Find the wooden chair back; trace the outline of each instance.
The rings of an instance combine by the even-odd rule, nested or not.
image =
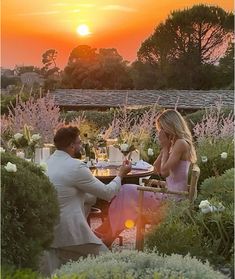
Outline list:
[[[197,186],[200,174],[200,169],[198,165],[197,164],[193,164],[192,166],[191,173],[190,183],[188,187],[190,188],[188,190],[189,194],[189,198],[188,196],[191,205],[193,204],[197,197]]]
[[[145,220],[147,220],[150,218],[146,218],[146,213],[143,213],[143,203],[144,193],[145,191],[150,192],[158,193],[175,194],[186,197],[188,198],[190,202],[190,206],[193,206],[193,204],[197,196],[197,185],[200,174],[200,169],[197,164],[193,164],[191,170],[190,184],[188,186],[188,191],[171,191],[166,188],[158,188],[146,186],[138,186],[137,189],[139,190],[138,209],[138,215],[136,227],[136,248],[137,250],[141,250],[143,249],[144,241],[144,235],[145,225],[147,224]],[[159,181],[156,181],[156,183],[154,183],[153,179],[149,179],[150,183],[153,187],[154,184],[159,185]],[[147,184],[148,186],[148,181],[145,181],[145,185]]]

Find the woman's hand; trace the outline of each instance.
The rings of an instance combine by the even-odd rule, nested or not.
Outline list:
[[[169,150],[171,146],[171,139],[169,135],[164,132],[165,131],[161,129],[158,135],[159,142],[161,147],[165,149],[168,149]]]

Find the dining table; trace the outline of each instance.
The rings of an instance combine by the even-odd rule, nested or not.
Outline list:
[[[90,169],[93,175],[98,179],[104,183],[107,184],[115,178],[118,174],[120,166],[112,165],[108,165],[103,167],[99,167],[91,166]],[[139,179],[145,177],[147,177],[153,174],[154,167],[150,166],[149,168],[144,169],[140,169],[133,167],[131,171],[122,179],[122,184],[135,184],[139,185]],[[102,212],[103,216],[107,216],[108,208],[110,204],[111,201],[109,202],[99,199],[98,198],[95,207],[100,209]]]
[[[90,169],[93,175],[98,179],[104,183],[108,183],[115,178],[118,174],[120,166],[108,165],[109,166],[101,167],[90,167]],[[153,172],[154,169],[152,165],[148,168],[143,169],[139,168],[135,168],[133,167],[131,171],[123,178],[122,183],[123,184],[128,184],[126,183],[133,184],[139,184],[139,178],[144,177],[150,176]]]

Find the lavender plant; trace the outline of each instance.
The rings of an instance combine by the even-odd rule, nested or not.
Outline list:
[[[120,109],[119,113],[114,115],[112,122],[109,126],[107,130],[110,138],[117,138],[119,145],[125,144],[132,148],[131,149],[135,148],[139,150],[142,158],[148,159],[147,150],[150,142],[156,142],[155,134],[153,138],[153,130],[155,130],[155,120],[160,111],[157,106],[156,104],[146,111],[140,116],[135,115],[134,111],[129,112],[126,106]]]
[[[9,134],[15,134],[22,130],[25,124],[30,127],[32,133],[40,133],[43,142],[52,142],[54,133],[54,130],[58,129],[60,126],[64,125],[64,121],[60,119],[60,111],[59,107],[55,105],[54,99],[48,94],[46,96],[41,98],[35,99],[31,97],[25,102],[22,101],[19,96],[15,108],[12,104],[9,108],[9,114],[1,116],[1,123],[3,123],[3,128],[2,132],[3,137],[5,136],[9,136]]]
[[[233,137],[234,131],[234,116],[232,110],[229,115],[225,117],[221,111],[222,107],[222,103],[220,102],[216,102],[214,107],[210,107],[210,108],[205,110],[205,113],[202,119],[202,121],[196,124],[193,129],[194,136],[195,136],[198,144],[202,144],[204,141],[208,141],[212,144],[214,144],[218,141],[222,139],[230,139],[230,141]]]
[[[199,180],[199,186],[203,180],[209,177],[221,175],[224,171],[233,167],[234,161],[234,146],[233,142],[234,126],[234,116],[232,110],[226,117],[222,111],[222,102],[217,102],[214,107],[206,110],[201,122],[199,122],[194,126],[193,131],[194,135],[196,139],[196,147],[198,158],[198,162],[201,169],[201,174]]]

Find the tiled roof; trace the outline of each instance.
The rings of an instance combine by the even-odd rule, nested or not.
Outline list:
[[[51,93],[54,95],[56,104],[63,108],[71,110],[82,109],[102,109],[127,105],[128,106],[137,106],[152,105],[157,102],[161,106],[167,108],[174,108],[176,104],[178,109],[193,109],[195,110],[215,105],[216,102],[222,101],[224,107],[234,108],[234,92],[231,90],[211,90],[207,91],[193,90],[92,90],[70,89],[58,89]]]

